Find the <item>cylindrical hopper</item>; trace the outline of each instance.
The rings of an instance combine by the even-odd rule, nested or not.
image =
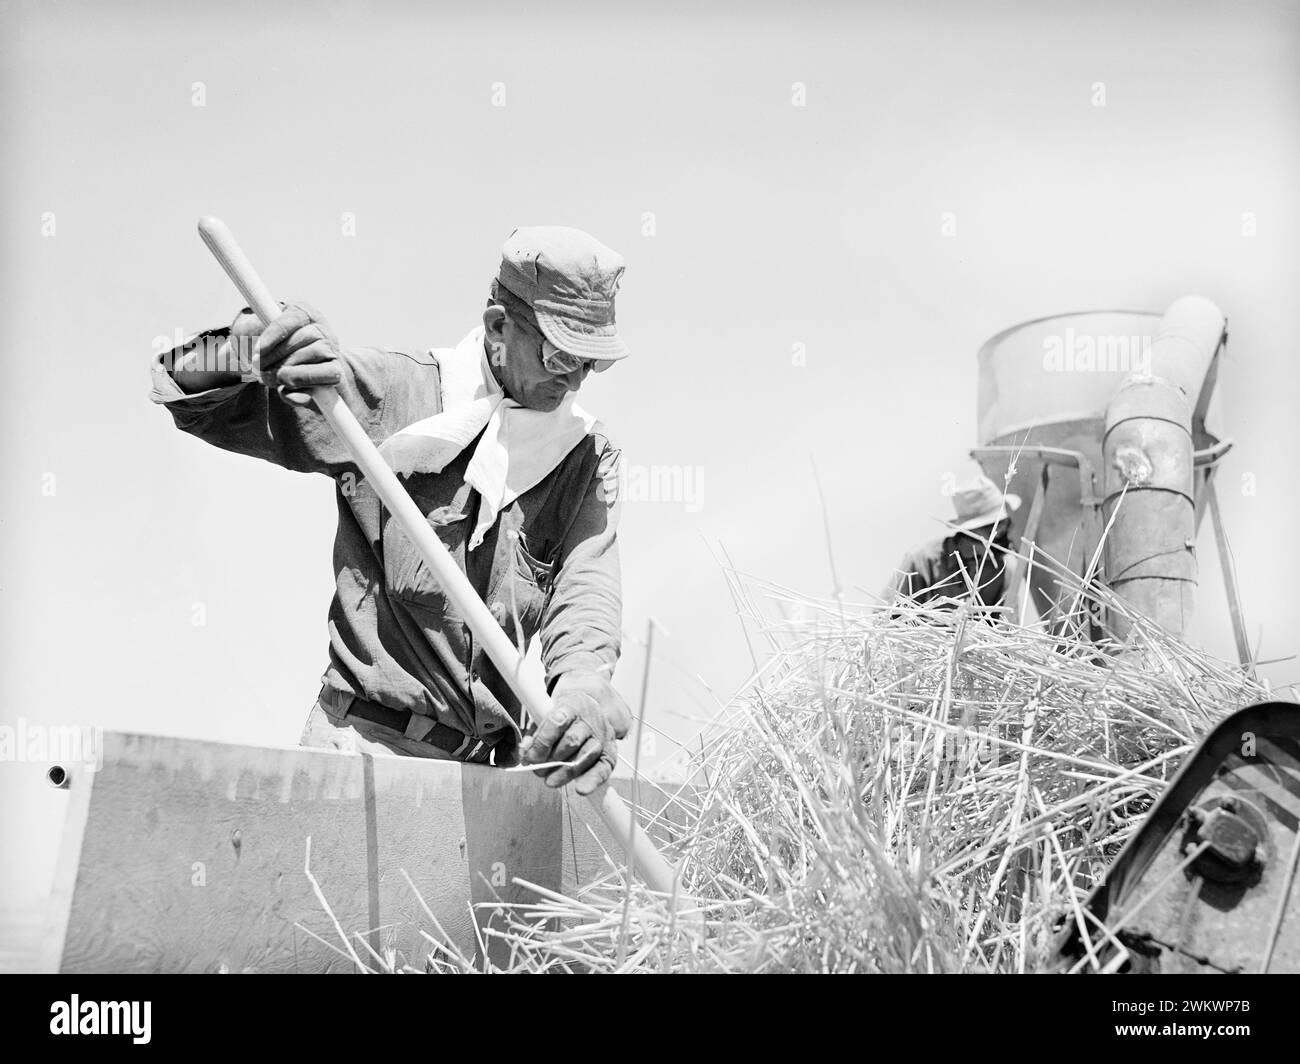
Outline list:
[[[988,477],[1028,501],[1033,500],[1047,465],[1049,480],[1034,539],[1040,560],[1044,553],[1079,576],[1087,571],[1099,544],[1104,488],[1102,445],[1108,404],[1125,378],[1133,374],[1157,374],[1183,390],[1190,404],[1193,447],[1200,452],[1219,444],[1217,401],[1214,394],[1216,355],[1225,336],[1223,314],[1208,300],[1189,296],[1174,303],[1166,315],[1134,311],[1095,311],[1061,315],[1015,325],[987,341],[979,351],[978,435],[976,455]],[[1050,565],[1035,565],[1030,581],[1038,614],[1057,617],[1062,591]],[[1013,517],[1012,540],[1024,534],[1032,506],[1023,505]],[[1194,494],[1200,503],[1205,470],[1194,473]]]

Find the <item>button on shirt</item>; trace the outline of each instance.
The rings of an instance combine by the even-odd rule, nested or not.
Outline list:
[[[178,428],[220,448],[334,480],[338,520],[333,556],[336,588],[328,613],[329,664],[324,678],[327,686],[392,708],[430,717],[476,738],[498,739],[520,719],[518,701],[428,570],[420,556],[364,478],[315,406],[290,404],[257,381],[185,395],[165,369],[170,351],[154,356],[151,399],[167,408]],[[611,677],[620,652],[621,600],[617,531],[620,452],[599,423],[544,480],[505,508],[478,548],[467,552],[466,543],[477,516],[478,494],[463,479],[475,442],[440,472],[399,478],[512,641],[526,643],[540,632],[542,658],[549,686],[566,671],[589,670]],[[340,393],[376,445],[403,427],[441,411],[437,349],[418,356],[370,348],[343,351]],[[220,335],[214,330],[187,341],[186,346]]]

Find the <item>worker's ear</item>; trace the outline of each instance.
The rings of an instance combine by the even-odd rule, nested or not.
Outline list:
[[[484,311],[482,319],[485,328],[486,338],[489,343],[496,342],[505,342],[504,327],[506,320],[506,313],[503,307],[498,304],[489,304]]]

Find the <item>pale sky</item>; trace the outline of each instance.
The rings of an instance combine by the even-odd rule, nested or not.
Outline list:
[[[627,649],[615,682],[636,703],[647,619],[659,622],[648,719],[682,737],[732,693],[749,675],[749,656],[715,555],[723,545],[741,570],[812,595],[831,590],[813,458],[825,488],[836,566],[851,598],[878,590],[906,548],[937,531],[946,474],[963,471],[975,440],[976,350],[991,335],[1020,321],[1066,311],[1116,307],[1161,311],[1180,295],[1206,295],[1227,313],[1232,337],[1219,385],[1225,427],[1237,444],[1221,471],[1221,496],[1251,638],[1270,659],[1300,650],[1300,563],[1291,540],[1300,511],[1300,383],[1292,307],[1300,284],[1300,9],[1288,4],[775,4],[602,6],[586,18],[562,5],[65,3],[0,4],[3,346],[2,723],[81,724],[263,745],[293,745],[324,670],[335,507],[330,482],[220,452],[180,433],[146,395],[153,338],[226,323],[242,303],[194,233],[200,214],[224,218],[278,297],[312,302],[347,343],[413,348],[454,345],[477,322],[503,240],[517,224],[583,227],[627,257],[618,317],[633,358],[587,383],[581,401],[609,425],[631,466],[687,469],[698,498],[628,503],[622,528]],[[0,763],[0,903],[47,890],[66,797],[43,784],[44,765]],[[1208,521],[1199,538],[1202,586],[1193,640],[1232,658],[1231,633]],[[1264,670],[1278,684],[1300,678],[1290,660]]]

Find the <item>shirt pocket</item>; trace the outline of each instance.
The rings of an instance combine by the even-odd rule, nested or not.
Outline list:
[[[551,559],[543,561],[530,550],[533,545],[527,534],[520,530],[516,536],[517,559],[524,577],[529,579],[544,593],[549,593],[553,579],[555,566],[554,551],[550,552]]]
[[[521,627],[526,640],[536,632],[553,584],[555,561],[538,558],[531,552],[528,537],[521,531],[514,536],[513,549],[507,548],[507,558],[494,600],[493,613],[513,639]]]

